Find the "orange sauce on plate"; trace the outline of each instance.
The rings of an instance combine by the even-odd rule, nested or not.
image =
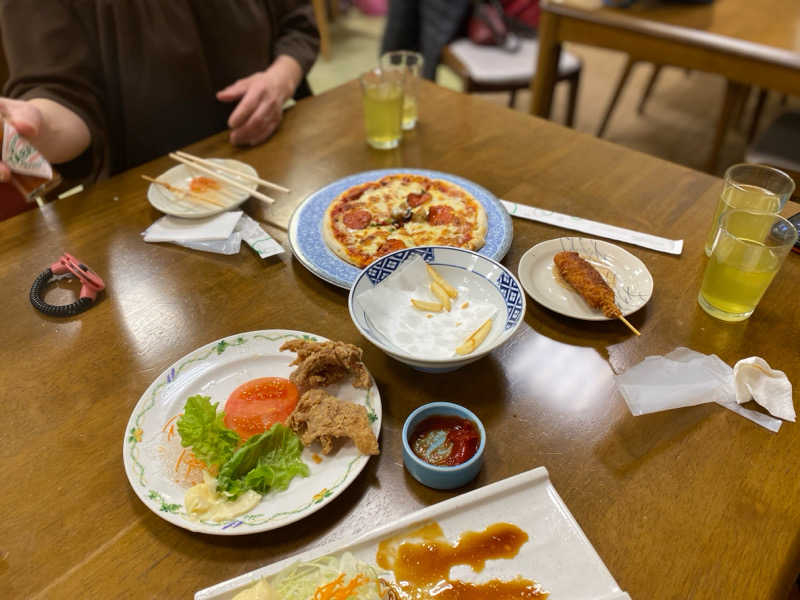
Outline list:
[[[221,186],[219,182],[211,177],[199,176],[191,179],[189,183],[189,188],[192,192],[201,193],[211,190],[219,190]]]
[[[426,600],[432,598],[439,600],[522,600],[547,598],[548,594],[542,591],[540,586],[531,580],[520,577],[507,581],[494,579],[481,583],[471,583],[450,579],[450,569],[457,565],[468,565],[476,572],[481,572],[487,560],[512,558],[518,554],[520,548],[528,539],[528,535],[516,525],[505,523],[496,523],[479,532],[465,532],[455,544],[448,541],[438,523],[430,523],[410,533],[398,535],[381,542],[376,555],[377,564],[382,568],[394,572],[398,598],[413,600]]]

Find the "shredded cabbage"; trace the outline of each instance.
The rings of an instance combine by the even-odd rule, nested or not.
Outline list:
[[[371,565],[356,558],[353,554],[346,552],[339,557],[333,556],[326,556],[306,562],[297,562],[288,567],[275,576],[271,583],[281,600],[311,600],[319,587],[334,580],[341,574],[345,573],[345,581],[349,581],[359,573],[368,579],[367,583],[356,588],[352,594],[348,596],[347,600],[381,600],[378,583],[379,572]]]

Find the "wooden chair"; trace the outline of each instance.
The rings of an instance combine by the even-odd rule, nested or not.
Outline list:
[[[712,147],[706,162],[706,171],[713,172],[716,167],[719,155],[729,127],[733,123],[737,124],[741,122],[745,106],[752,90],[751,86],[728,80],[725,95],[716,126]],[[644,62],[634,57],[629,56],[596,133],[597,137],[603,137],[622,92],[626,85],[633,67],[637,62]],[[767,95],[767,91],[762,89],[759,92],[748,130],[747,137],[748,143],[752,142],[757,130]],[[664,65],[658,64],[653,64],[653,69],[637,106],[637,113],[641,115],[660,75]]]
[[[445,47],[442,56],[442,63],[452,69],[462,80],[465,92],[510,92],[509,107],[514,107],[517,90],[528,89],[535,74],[538,49],[538,39],[522,39],[520,48],[513,54],[492,46],[480,46],[465,38],[454,41]],[[562,51],[558,71],[557,81],[567,81],[569,90],[566,124],[572,128],[574,122],[578,90],[582,65],[580,58],[566,51]]]
[[[783,114],[767,127],[755,143],[748,147],[745,157],[746,162],[765,164],[781,169],[791,176],[796,185],[795,196],[800,196],[800,149],[797,142],[800,137],[800,112],[792,111]]]
[[[339,13],[339,0],[331,0],[330,4],[325,0],[312,0],[313,11],[320,36],[320,51],[324,60],[329,60],[331,56],[329,21],[334,21]]]

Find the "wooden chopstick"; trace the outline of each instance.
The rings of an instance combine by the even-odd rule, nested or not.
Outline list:
[[[142,178],[147,181],[164,187],[174,193],[183,195],[193,199],[215,205],[221,207],[226,207],[226,204],[210,198],[207,198],[191,190],[175,186],[167,182],[161,181],[145,175],[141,175]]]
[[[260,192],[256,191],[245,185],[209,168],[207,168],[191,160],[183,158],[174,153],[170,153],[168,156],[174,160],[208,175],[227,185],[246,192],[256,198],[268,204],[275,203],[274,199]]]
[[[257,183],[262,186],[269,187],[285,193],[289,193],[290,189],[255,176],[245,173],[210,160],[201,158],[183,151],[177,151],[173,154],[207,167],[237,176],[246,180]]]

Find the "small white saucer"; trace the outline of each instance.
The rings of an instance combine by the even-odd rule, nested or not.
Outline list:
[[[155,184],[150,184],[147,193],[147,197],[152,206],[158,210],[170,215],[187,218],[198,218],[212,216],[237,207],[250,197],[250,193],[225,184],[221,182],[219,190],[206,190],[201,194],[213,202],[220,202],[224,206],[192,200],[192,198],[182,198],[165,187]],[[182,189],[188,189],[192,179],[196,177],[208,177],[206,173],[197,171],[186,165],[179,164],[161,174],[157,179],[164,182]],[[253,167],[243,162],[231,159],[210,159],[214,162],[229,168],[257,177],[257,172]],[[220,173],[224,176],[235,179],[252,190],[257,189],[257,184],[247,180],[228,173]]]
[[[574,237],[564,237],[541,242],[530,249],[522,256],[518,269],[519,280],[526,292],[538,303],[560,314],[580,319],[597,321],[610,320],[599,311],[591,308],[578,293],[559,277],[552,258],[560,251],[572,251],[577,252],[599,270],[615,293],[617,305],[625,316],[637,311],[649,301],[653,291],[653,278],[643,262],[627,251],[611,243],[594,239]]]

